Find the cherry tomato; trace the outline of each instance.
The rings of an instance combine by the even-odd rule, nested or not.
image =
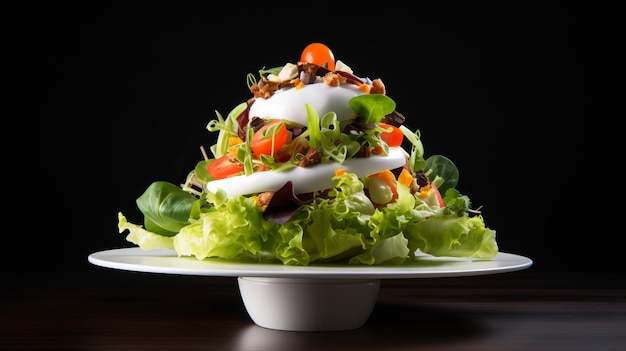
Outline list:
[[[263,154],[268,155],[272,155],[286,143],[288,135],[287,129],[285,123],[282,123],[282,120],[277,119],[269,122],[262,127],[257,131],[255,133],[250,143],[250,147],[254,155],[258,157]],[[280,127],[275,125],[280,124]],[[270,127],[274,126],[274,128]]]
[[[334,56],[331,50],[325,44],[319,43],[312,43],[307,46],[302,52],[300,62],[307,62],[316,64],[320,66],[327,64],[326,68],[327,68],[331,71],[335,71],[335,61]]]
[[[239,175],[243,172],[244,168],[243,164],[239,162],[230,160],[229,155],[224,155],[215,160],[209,164],[208,169],[209,174],[216,180]]]
[[[383,123],[379,123],[379,126],[385,129],[391,128],[393,130],[390,132],[381,132],[380,136],[382,140],[386,143],[391,147],[398,147],[402,145],[404,135],[400,129],[396,127],[389,124]]]

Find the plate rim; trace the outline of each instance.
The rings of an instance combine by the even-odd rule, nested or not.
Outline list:
[[[216,259],[197,260],[193,257],[179,257],[175,251],[166,249],[144,250],[139,247],[128,247],[98,251],[88,255],[88,261],[92,264],[105,268],[137,272],[218,277],[258,277],[281,278],[317,278],[368,279],[396,279],[474,276],[518,271],[532,267],[533,260],[527,257],[510,253],[500,252],[492,259],[476,259],[426,256],[423,261],[424,265],[377,265],[371,266],[351,265],[326,265],[288,266],[280,264],[246,263],[223,261]]]

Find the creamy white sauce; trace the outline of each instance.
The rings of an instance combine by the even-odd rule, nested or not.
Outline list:
[[[303,125],[307,125],[307,117],[305,104],[311,105],[316,111],[320,118],[331,111],[336,113],[339,121],[355,119],[356,115],[347,102],[353,97],[364,94],[356,85],[350,84],[344,84],[336,87],[332,87],[322,83],[316,83],[307,85],[299,89],[294,88],[277,90],[269,99],[257,98],[250,108],[249,114],[251,118],[255,116],[266,119],[284,119],[299,123]]]
[[[354,158],[347,160],[342,164],[333,162],[321,164],[306,168],[298,167],[287,172],[280,172],[268,171],[255,173],[249,176],[244,175],[212,181],[206,185],[208,191],[215,192],[219,189],[223,189],[230,198],[242,195],[254,194],[269,191],[276,191],[283,187],[287,181],[292,181],[295,194],[300,194],[327,189],[334,185],[331,179],[335,174],[335,170],[342,169],[361,177],[389,169],[393,169],[403,166],[406,162],[406,152],[400,147],[390,148],[388,156],[373,156],[366,158]]]

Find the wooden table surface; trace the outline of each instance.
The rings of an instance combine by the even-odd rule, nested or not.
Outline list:
[[[183,276],[119,271],[94,266],[83,272],[6,273],[2,285],[0,343],[1,350],[264,350],[271,351],[294,350],[377,350],[586,350],[595,351],[626,350],[626,278],[624,274],[566,273],[535,273],[531,270],[485,276],[452,278],[388,279],[382,280],[378,301],[368,322],[360,329],[330,332],[292,332],[271,330],[256,326],[248,316],[239,294],[236,278]]]

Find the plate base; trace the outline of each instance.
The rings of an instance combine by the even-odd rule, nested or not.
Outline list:
[[[363,326],[373,311],[379,292],[380,279],[334,279],[239,277],[238,282],[240,291],[246,310],[253,321],[259,326],[270,329],[293,331],[334,331],[356,329]]]

